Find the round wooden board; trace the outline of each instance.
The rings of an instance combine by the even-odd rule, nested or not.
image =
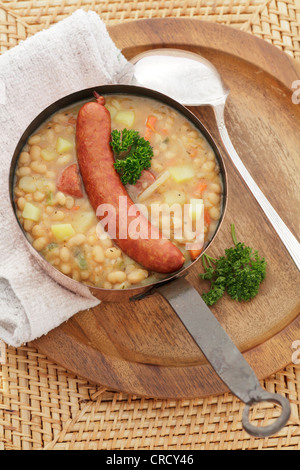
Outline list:
[[[280,215],[296,236],[299,231],[299,192],[300,106],[292,103],[291,83],[300,78],[300,65],[273,46],[248,34],[225,26],[188,19],[153,19],[121,24],[109,28],[109,34],[128,59],[145,50],[155,47],[175,47],[197,52],[209,59],[218,69],[231,91],[226,110],[226,120],[231,138],[244,163]],[[32,343],[39,350],[69,370],[91,381],[111,389],[142,396],[162,398],[189,398],[220,394],[227,390],[190,337],[175,314],[162,297],[155,295],[141,301],[126,303],[104,303],[90,311],[80,312],[64,324]],[[228,173],[229,187],[228,209],[221,229],[208,253],[218,256],[231,244],[230,223],[235,223],[238,238],[259,251],[268,261],[267,277],[258,296],[249,303],[237,303],[225,297],[211,309],[254,370],[259,379],[263,379],[292,362],[292,342],[300,339],[299,296],[299,272],[262,212],[223,150]],[[222,148],[211,108],[201,107],[192,109],[207,126]],[[201,292],[206,288],[197,275],[201,270],[201,260],[191,268],[187,278]]]

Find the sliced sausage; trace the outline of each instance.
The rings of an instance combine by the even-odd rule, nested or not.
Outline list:
[[[83,197],[83,194],[81,186],[81,181],[79,171],[76,163],[69,166],[63,170],[59,177],[57,181],[57,189],[62,192],[75,197],[79,198]]]

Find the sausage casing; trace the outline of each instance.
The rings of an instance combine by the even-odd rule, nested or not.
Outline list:
[[[114,156],[110,145],[111,135],[111,125],[110,112],[104,107],[105,102],[104,98],[98,96],[96,101],[89,102],[83,105],[78,114],[76,132],[77,155],[79,167],[85,189],[90,202],[97,215],[102,204],[108,204],[114,206],[116,217],[116,232],[113,236],[109,233],[121,250],[131,258],[149,270],[161,273],[171,273],[181,269],[185,260],[183,254],[171,241],[163,237],[159,230],[151,225],[148,219],[135,210],[136,206],[129,196],[114,167]],[[147,228],[148,238],[133,238],[128,228],[137,221],[137,216],[142,227]],[[126,223],[126,236],[120,236],[121,229]],[[120,199],[123,195],[122,212],[120,214]],[[97,216],[101,221],[105,216]]]

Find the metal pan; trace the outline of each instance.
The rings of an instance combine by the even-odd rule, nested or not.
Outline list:
[[[133,287],[122,290],[115,290],[92,287],[87,286],[66,276],[51,265],[34,249],[27,239],[24,233],[24,238],[31,253],[49,276],[61,285],[77,294],[85,296],[93,295],[103,301],[113,302],[128,301],[136,301],[149,295],[157,293],[163,296],[170,304],[198,346],[202,351],[219,376],[234,394],[246,404],[243,416],[243,424],[248,433],[257,436],[267,436],[275,433],[285,425],[290,415],[290,407],[288,401],[282,396],[269,393],[262,389],[254,373],[242,355],[230,339],[196,290],[186,281],[185,276],[190,268],[197,260],[193,261],[187,266],[156,283],[140,287]],[[202,254],[211,244],[215,238],[223,221],[227,203],[227,177],[223,158],[215,142],[209,132],[193,113],[183,106],[169,97],[158,92],[142,87],[127,85],[108,85],[78,91],[59,100],[48,107],[37,116],[22,135],[12,158],[9,180],[9,191],[12,209],[15,215],[16,229],[24,231],[17,219],[13,196],[14,176],[19,155],[28,139],[51,115],[60,110],[92,99],[94,90],[100,95],[119,94],[127,94],[152,98],[173,108],[183,115],[197,127],[207,140],[214,152],[219,165],[223,187],[222,208],[219,221],[213,236],[203,249]],[[273,423],[268,426],[262,427],[253,426],[249,421],[248,414],[251,405],[260,401],[269,401],[279,404],[283,410],[280,417]]]

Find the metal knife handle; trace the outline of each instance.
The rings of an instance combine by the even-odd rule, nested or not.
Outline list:
[[[275,210],[260,189],[242,162],[233,145],[230,138],[225,124],[224,113],[225,101],[224,103],[220,103],[214,106],[214,111],[220,135],[227,151],[232,161],[254,196],[271,223],[299,270],[300,270],[300,245],[297,239],[291,232]]]
[[[249,434],[259,437],[269,436],[279,431],[287,422],[290,416],[290,405],[287,399],[280,395],[269,393],[262,388],[254,372],[238,349],[226,333],[212,312],[207,306],[198,292],[182,276],[175,280],[154,289],[163,296],[172,307],[179,318],[218,375],[233,393],[246,404],[243,415],[243,426]],[[280,405],[282,409],[280,417],[270,425],[263,427],[258,427],[251,424],[248,417],[251,405],[261,401],[270,401]]]

